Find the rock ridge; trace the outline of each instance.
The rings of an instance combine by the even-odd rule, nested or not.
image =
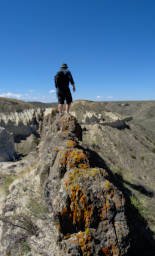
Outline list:
[[[30,171],[26,171],[16,180],[11,184],[8,195],[1,212],[0,239],[2,245],[0,250],[1,256],[12,255],[17,255],[24,250],[24,255],[46,255],[50,256],[71,255],[88,255],[119,256],[126,255],[130,246],[129,231],[125,214],[125,200],[122,193],[109,180],[107,171],[103,168],[91,167],[86,151],[82,145],[82,130],[75,117],[66,114],[62,118],[58,117],[56,110],[52,110],[52,112],[44,117],[41,129],[41,140],[38,149],[38,156],[35,164]]]

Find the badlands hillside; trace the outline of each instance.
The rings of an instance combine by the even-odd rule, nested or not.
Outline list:
[[[153,256],[155,251],[154,235],[155,231],[155,135],[155,102],[106,102],[76,101],[72,104],[70,117],[65,115],[60,119],[54,104],[32,103],[27,103],[15,100],[0,98],[0,238],[0,256],[29,255],[56,255],[126,255],[131,256],[140,255]]]

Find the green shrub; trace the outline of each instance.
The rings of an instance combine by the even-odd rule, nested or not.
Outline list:
[[[136,156],[135,155],[131,155],[132,159],[136,159]]]

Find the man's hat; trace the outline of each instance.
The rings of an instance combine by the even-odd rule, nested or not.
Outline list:
[[[63,68],[67,69],[68,67],[66,63],[62,63],[61,67],[59,68]]]

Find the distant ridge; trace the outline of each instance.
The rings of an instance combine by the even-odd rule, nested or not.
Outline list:
[[[34,102],[27,102],[20,100],[9,98],[0,97],[0,113],[4,113],[17,112],[21,112],[26,109],[39,108],[55,107],[56,105],[56,103],[50,103]]]

